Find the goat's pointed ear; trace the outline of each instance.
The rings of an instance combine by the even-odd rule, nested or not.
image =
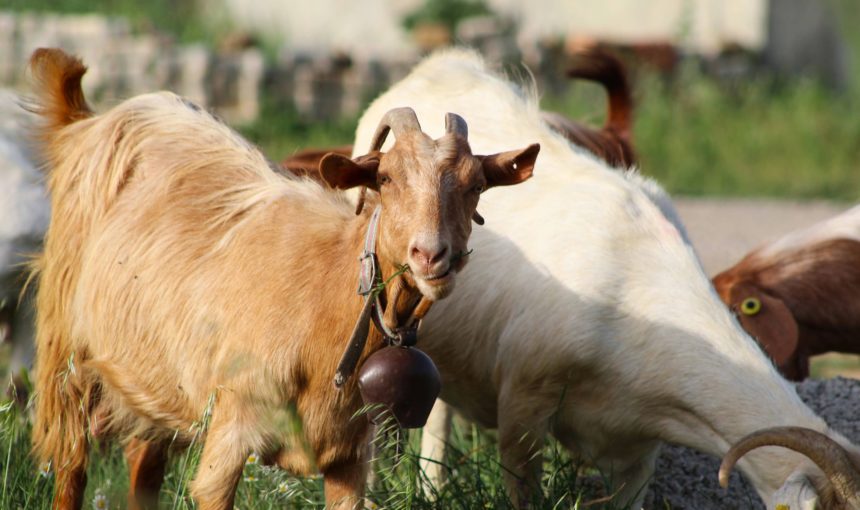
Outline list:
[[[535,143],[522,150],[509,151],[485,156],[477,156],[481,161],[488,187],[511,185],[521,183],[532,176],[536,158],[540,149],[540,145]]]
[[[323,157],[319,166],[320,173],[324,181],[331,187],[341,189],[347,189],[359,186],[365,186],[377,190],[377,174],[380,158],[380,153],[374,152],[352,159],[338,153],[330,153]]]
[[[748,333],[755,338],[768,355],[772,358],[778,367],[783,367],[790,363],[797,355],[799,339],[799,327],[791,311],[783,301],[777,297],[769,295],[754,285],[748,284],[738,284],[732,290],[732,300],[736,309],[741,324]]]

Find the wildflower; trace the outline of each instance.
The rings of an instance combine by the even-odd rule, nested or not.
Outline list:
[[[286,481],[283,481],[278,484],[277,488],[277,492],[280,494],[285,494],[289,491],[289,487]]]
[[[258,463],[259,458],[257,454],[258,453],[253,452],[247,457],[246,461],[246,465],[254,465]]]
[[[93,500],[93,506],[94,510],[107,510],[109,507],[109,502],[107,498],[104,494],[97,493]]]
[[[249,475],[244,478],[244,481],[249,483],[253,483],[257,481],[257,478],[253,475]]]
[[[50,460],[45,462],[41,463],[38,469],[38,471],[39,475],[45,478],[49,477],[51,474],[51,464]]]

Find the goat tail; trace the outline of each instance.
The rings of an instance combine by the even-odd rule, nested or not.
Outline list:
[[[35,96],[27,107],[42,118],[42,122],[37,124],[35,138],[40,148],[52,204],[52,226],[61,216],[63,223],[72,223],[78,238],[85,239],[94,223],[98,221],[111,206],[129,178],[134,167],[136,154],[130,147],[131,142],[124,143],[127,127],[133,116],[128,114],[96,117],[88,105],[81,87],[81,81],[87,69],[80,59],[55,48],[41,48],[32,53],[30,67]]]
[[[632,119],[633,101],[632,94],[624,65],[617,57],[604,50],[592,49],[575,56],[572,67],[568,69],[567,74],[568,78],[578,78],[599,83],[606,89],[608,96],[608,112],[605,127],[625,136],[632,131]]]
[[[53,48],[40,48],[35,50],[30,59],[30,68],[34,87],[38,95],[32,110],[44,118],[46,123],[41,127],[47,135],[76,121],[92,116],[92,112],[85,99],[81,85],[81,80],[87,69],[79,58],[70,55],[59,49]]]

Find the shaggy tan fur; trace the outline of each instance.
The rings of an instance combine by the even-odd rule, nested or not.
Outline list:
[[[134,97],[100,116],[92,117],[79,87],[84,65],[58,50],[38,50],[31,61],[45,125],[41,133],[53,210],[43,254],[34,265],[39,274],[37,332],[38,391],[34,449],[41,460],[54,460],[56,472],[55,508],[79,508],[86,479],[88,429],[95,434],[152,440],[132,443],[128,457],[134,473],[148,479],[163,466],[165,437],[174,436],[189,442],[203,417],[209,417],[204,449],[191,492],[201,508],[229,508],[246,458],[252,450],[269,457],[296,442],[284,432],[284,408],[295,405],[316,465],[324,475],[327,503],[353,507],[363,495],[366,419],[353,417],[362,404],[353,379],[340,391],[331,383],[336,365],[364,301],[355,292],[360,254],[371,211],[356,217],[344,197],[309,179],[281,176],[255,148],[208,114],[170,92]],[[390,316],[399,316],[421,296],[442,299],[451,289],[454,275],[465,263],[464,253],[481,187],[520,182],[530,176],[538,148],[483,157],[472,156],[464,138],[437,143],[419,131],[399,134],[393,150],[354,160],[333,156],[322,161],[331,184],[342,187],[365,185],[379,190],[382,209],[378,250],[383,277],[393,275],[400,263],[408,261],[413,271],[398,278],[390,288],[399,289]],[[373,329],[363,358],[384,344]],[[443,258],[423,257],[426,246]]]

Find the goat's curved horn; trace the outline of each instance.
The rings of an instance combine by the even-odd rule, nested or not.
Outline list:
[[[407,106],[390,110],[382,118],[373,137],[370,150],[380,150],[390,130],[394,132],[395,137],[399,136],[403,133],[410,131],[421,130],[415,111]]]
[[[825,474],[830,481],[838,497],[856,509],[860,509],[860,475],[843,447],[826,435],[810,429],[799,427],[775,427],[760,430],[748,435],[735,443],[725,455],[719,470],[719,482],[722,487],[727,487],[731,469],[740,458],[753,449],[765,446],[778,446],[790,449],[804,455],[814,462]]]
[[[389,131],[393,131],[396,138],[406,132],[410,131],[421,130],[416,114],[412,108],[406,107],[400,107],[388,111],[381,120],[373,136],[371,144],[370,151],[376,151],[380,150],[385,141]],[[359,193],[359,197],[355,212],[356,216],[362,213],[366,195],[366,186],[361,186]]]
[[[447,113],[445,119],[446,133],[452,133],[457,134],[466,139],[468,138],[468,128],[465,120],[459,115],[452,113]]]

